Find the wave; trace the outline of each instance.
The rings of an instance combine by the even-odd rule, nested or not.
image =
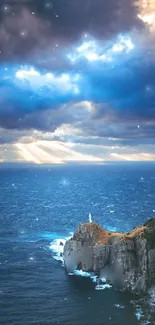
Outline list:
[[[103,290],[108,289],[113,287],[109,284],[105,283],[106,284],[102,284],[96,285],[95,290]]]
[[[57,260],[62,262],[63,265],[63,254],[64,246],[66,242],[67,239],[59,238],[58,239],[54,239],[52,243],[51,241],[49,248],[53,253],[53,258]]]
[[[113,305],[117,308],[124,309],[126,307],[123,305],[117,304]]]
[[[63,252],[66,241],[70,239],[71,237],[72,239],[73,233],[71,232],[70,231],[69,236],[65,237],[66,236],[59,238],[61,237],[54,238],[54,239],[50,244],[49,248],[52,252],[53,254],[53,258],[56,260],[60,261],[64,266],[63,259]]]
[[[23,231],[19,232],[21,233],[6,232],[0,233],[0,242],[5,242],[24,243],[22,242],[29,243],[36,243],[42,241],[46,242],[44,241],[50,242],[50,241],[60,237],[61,235],[55,232],[44,231],[40,232],[30,232],[30,233]]]
[[[106,224],[104,228],[111,232],[117,232],[118,230],[118,228],[116,227],[108,226],[107,227]]]
[[[140,324],[141,325],[151,325],[150,321],[146,320],[145,319],[144,321],[145,317],[144,311],[140,302],[141,301],[137,301],[131,300],[130,302],[134,307],[135,311],[135,315]]]
[[[79,276],[87,278],[90,278],[92,274],[93,273],[87,272],[85,272],[81,270],[75,270],[75,271],[68,274],[71,276],[76,275],[74,276]]]
[[[92,272],[85,272],[81,270],[75,270],[74,272],[70,273],[69,272],[69,276],[80,276],[85,278],[89,278],[93,281],[92,282],[96,284],[95,286],[95,290],[103,290],[108,289],[113,287],[110,284],[106,283],[106,279],[104,278],[98,278],[98,276],[97,276]],[[98,279],[100,283],[99,285],[98,283]]]

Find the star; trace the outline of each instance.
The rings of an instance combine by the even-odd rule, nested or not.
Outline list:
[[[151,87],[149,86],[147,86],[146,89],[147,92],[150,92],[151,91]]]
[[[25,31],[21,31],[20,34],[21,37],[25,37],[27,34],[27,32]]]
[[[46,3],[45,4],[45,8],[48,9],[52,9],[53,6],[52,3],[48,2]]]

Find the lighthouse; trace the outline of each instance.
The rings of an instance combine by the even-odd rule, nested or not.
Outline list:
[[[92,223],[92,217],[90,212],[89,215],[89,223]]]

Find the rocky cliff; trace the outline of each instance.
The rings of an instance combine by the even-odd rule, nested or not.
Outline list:
[[[104,229],[95,223],[87,223],[79,225],[73,237],[65,243],[63,257],[65,266],[68,272],[72,272],[76,269],[81,269],[84,271],[92,271],[100,276],[104,276],[108,280],[110,280],[112,284],[128,290],[132,292],[140,293],[155,292],[154,288],[155,284],[155,219],[151,219],[142,226],[135,228],[129,233],[120,233],[110,232]]]

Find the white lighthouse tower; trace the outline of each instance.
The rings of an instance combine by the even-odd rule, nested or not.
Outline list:
[[[90,212],[89,215],[89,223],[92,223],[92,217]]]

